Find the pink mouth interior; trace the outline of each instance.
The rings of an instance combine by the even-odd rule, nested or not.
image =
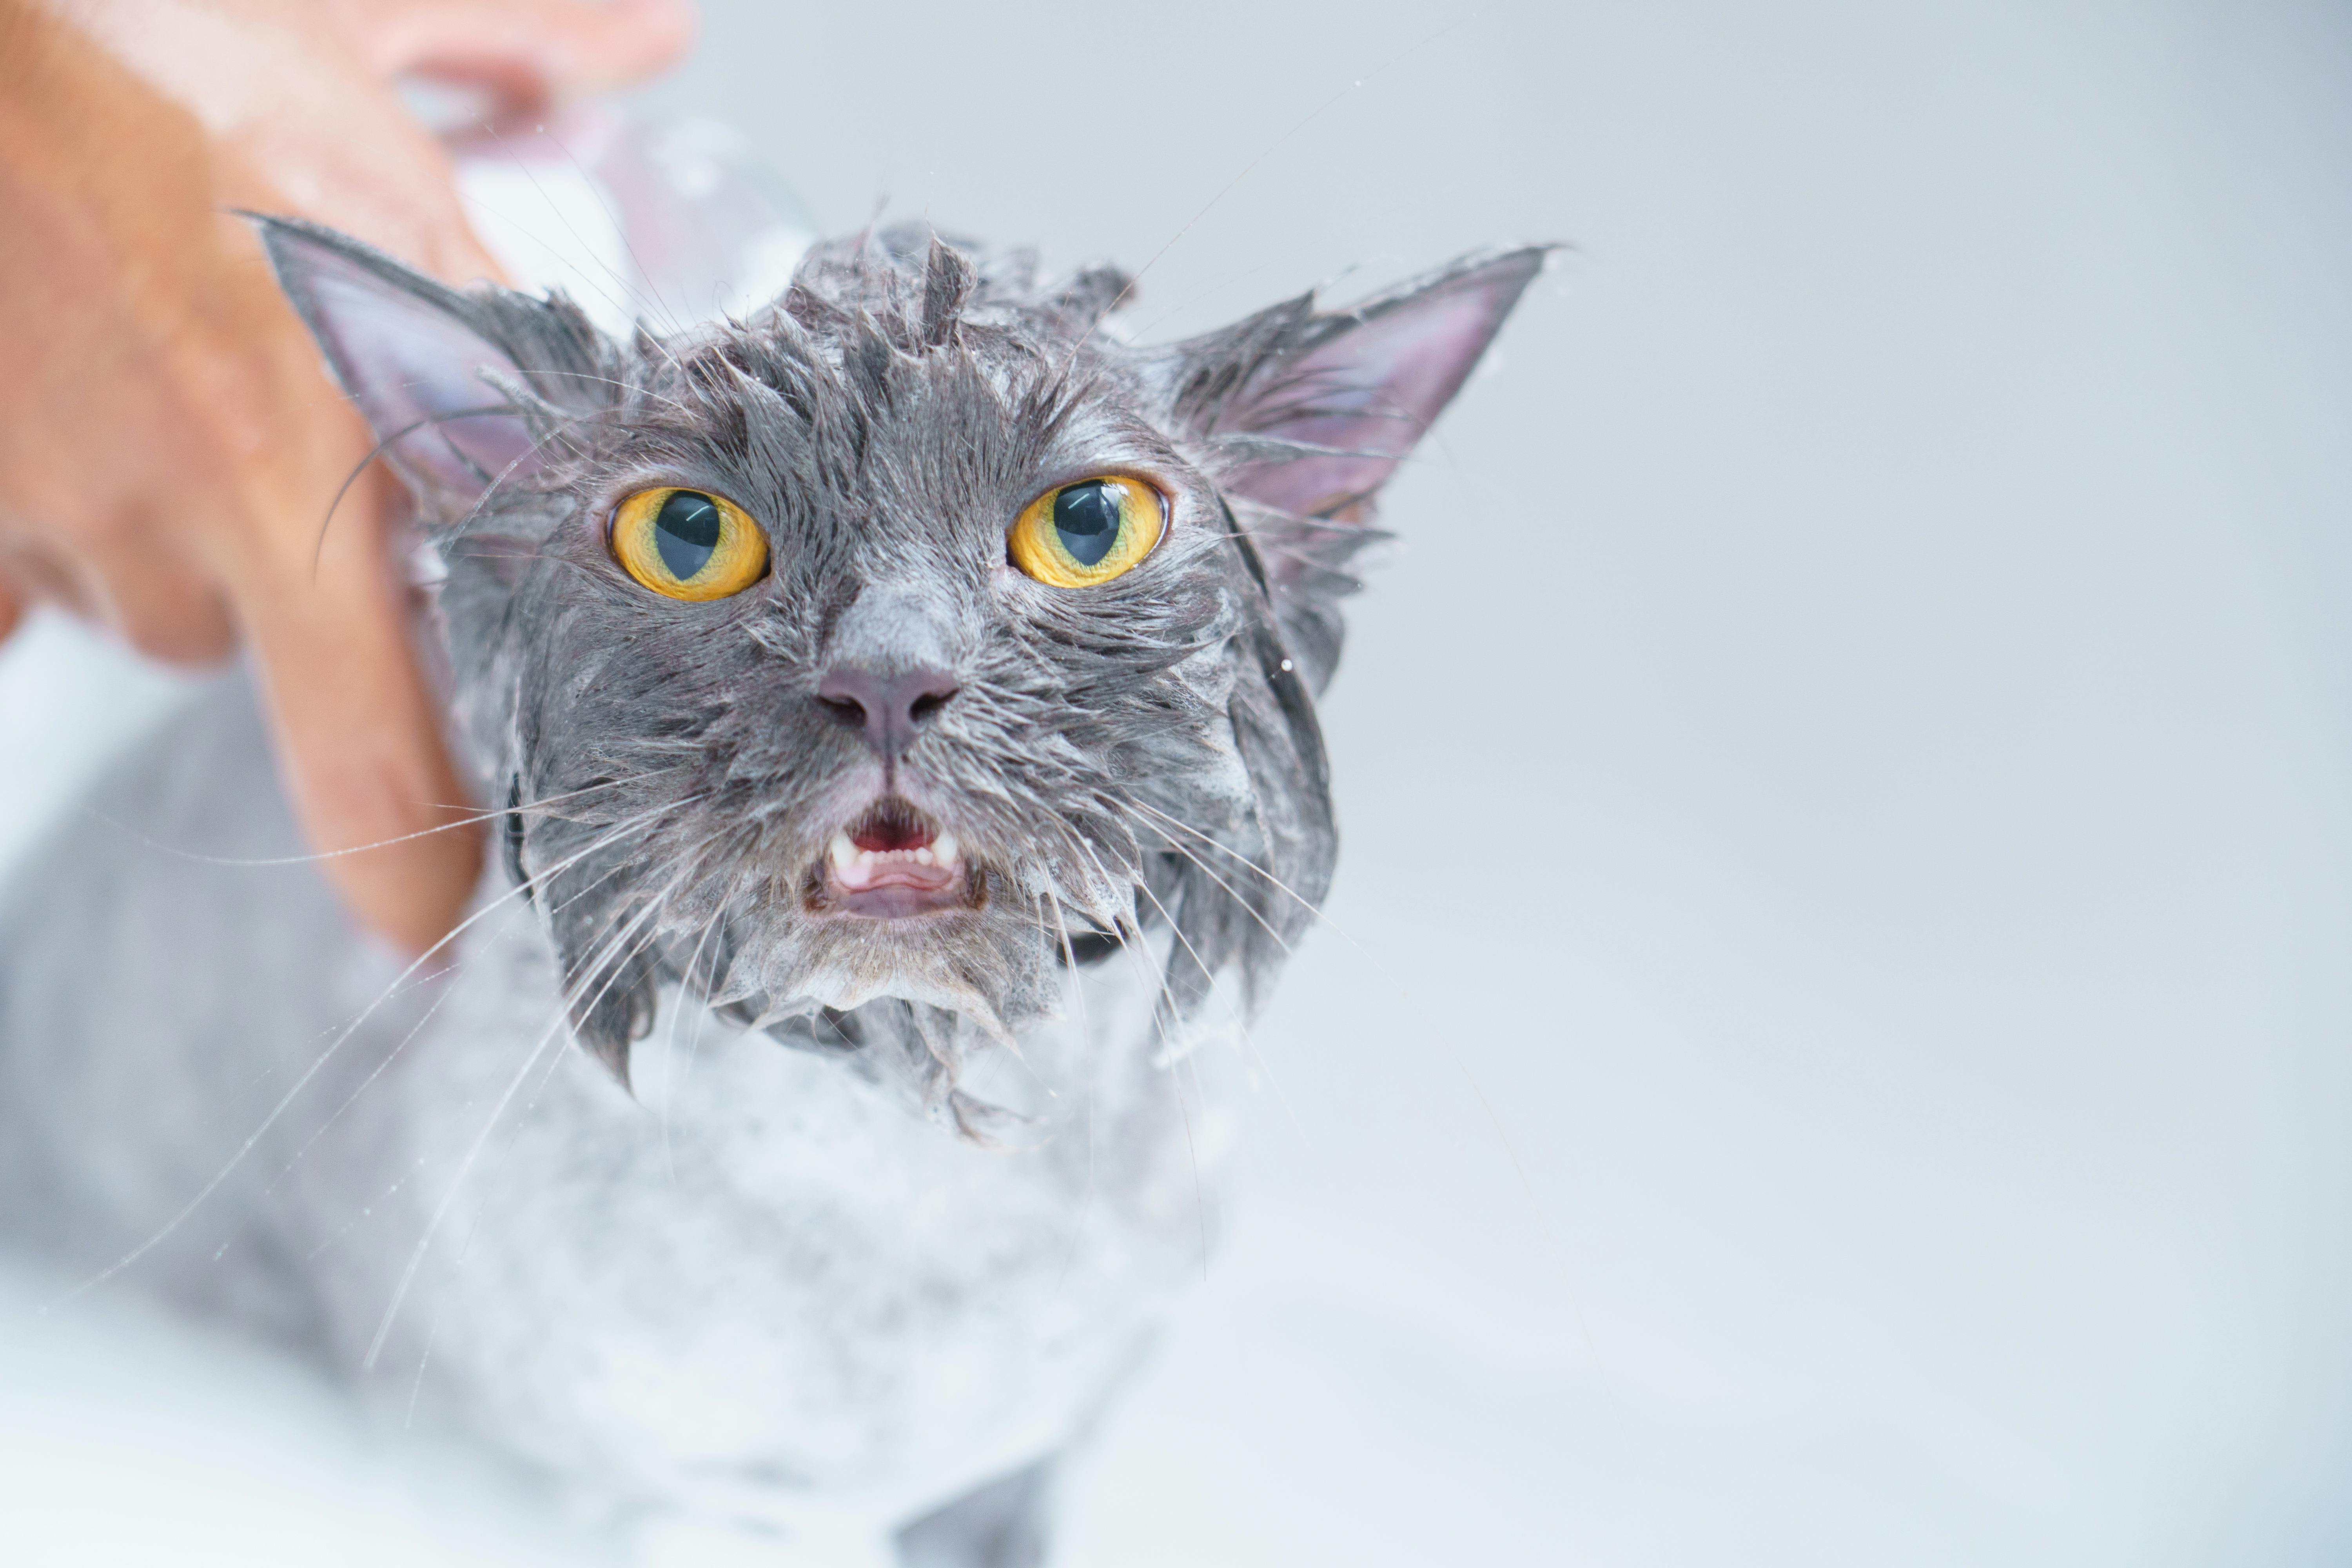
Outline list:
[[[932,845],[936,832],[909,806],[894,797],[880,802],[848,830],[852,841],[859,850],[880,852],[908,852]]]
[[[851,844],[865,854],[846,867],[827,857],[824,875],[835,903],[845,911],[888,919],[962,906],[966,873],[961,864],[927,863],[918,853],[932,850],[938,838],[937,828],[906,802],[890,797],[880,802],[846,829]]]

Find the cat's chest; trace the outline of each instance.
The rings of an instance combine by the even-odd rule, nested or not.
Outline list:
[[[1201,1269],[1201,1214],[1216,1165],[1213,1130],[1179,1100],[1176,1078],[1150,1065],[1149,996],[1117,972],[1089,984],[1085,1015],[1024,1041],[1025,1064],[998,1051],[974,1067],[975,1089],[1040,1113],[1023,1146],[990,1152],[927,1122],[845,1066],[667,1008],[636,1055],[635,1099],[551,1026],[552,981],[531,943],[510,942],[478,952],[433,1021],[360,1106],[334,1174],[310,1193],[314,1227],[362,1203],[390,1216],[326,1278],[338,1334],[402,1387],[413,1383],[523,1448],[565,1467],[631,1474],[653,1492],[710,1484],[873,1493],[890,1506],[1055,1447],[1132,1357],[1171,1294]]]

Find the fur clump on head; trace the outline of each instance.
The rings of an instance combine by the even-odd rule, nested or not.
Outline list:
[[[1184,343],[1136,347],[1106,328],[1131,280],[1110,268],[1041,283],[1033,259],[904,226],[817,247],[782,296],[748,319],[614,342],[563,299],[445,288],[331,230],[264,219],[263,235],[286,289],[407,480],[448,571],[441,595],[461,721],[490,797],[506,808],[505,865],[534,901],[562,963],[575,1033],[623,1079],[664,984],[794,1046],[842,1054],[972,1136],[987,1137],[992,1113],[957,1087],[963,1059],[1060,1008],[1066,969],[1160,944],[1163,1022],[1190,1012],[1228,970],[1255,1005],[1328,886],[1337,842],[1314,699],[1338,658],[1351,559],[1370,537],[1374,494],[1461,384],[1545,257],[1543,247],[1475,256],[1342,312],[1302,297]],[[688,604],[647,592],[615,563],[607,529],[623,498],[661,485],[728,497],[766,532],[768,574],[731,598]],[[1024,576],[1006,557],[1011,521],[1050,489],[1107,473],[1145,480],[1166,498],[1166,530],[1148,559],[1115,579],[1075,592]],[[879,800],[951,827],[971,868],[969,900],[911,921],[838,913],[824,896],[827,843]],[[844,668],[941,670],[951,691],[899,751],[878,752],[823,693]]]

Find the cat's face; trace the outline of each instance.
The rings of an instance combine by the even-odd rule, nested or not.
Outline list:
[[[508,817],[502,843],[562,955],[578,1033],[620,1072],[667,977],[798,1043],[891,1058],[942,1113],[972,1130],[955,1066],[975,1037],[1006,1037],[1058,1006],[1065,966],[1100,960],[1121,936],[1164,925],[1169,1005],[1183,1008],[1229,963],[1259,987],[1328,882],[1335,840],[1311,695],[1335,658],[1347,559],[1366,536],[1370,497],[1462,381],[1542,258],[1531,249],[1456,267],[1349,315],[1318,315],[1301,300],[1190,344],[1137,350],[1101,330],[1126,281],[1102,270],[1040,289],[1018,256],[992,263],[913,230],[818,250],[778,305],[750,321],[624,346],[598,337],[570,308],[503,293],[456,296],[325,232],[273,224],[267,237],[290,292],[410,479],[450,569],[443,597],[466,721]]]

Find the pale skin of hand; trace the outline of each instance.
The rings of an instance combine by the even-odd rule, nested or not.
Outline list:
[[[239,208],[311,216],[457,283],[499,275],[466,224],[443,150],[401,105],[392,82],[406,73],[485,88],[514,106],[638,79],[675,61],[692,37],[688,0],[0,0],[0,291],[10,322],[0,337],[0,637],[36,600],[61,603],[156,658],[192,664],[223,658],[241,637],[252,649],[290,800],[320,863],[362,921],[401,948],[420,952],[452,928],[479,869],[479,835],[442,742],[441,717],[411,653],[408,601],[390,549],[399,495],[380,464],[353,483],[325,530],[330,504],[373,444],[279,292]]]

